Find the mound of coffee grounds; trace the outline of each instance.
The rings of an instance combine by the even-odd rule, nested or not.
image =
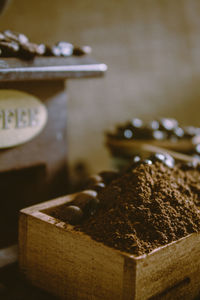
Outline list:
[[[86,233],[96,240],[102,242],[106,245],[132,254],[137,256],[150,252],[158,247],[179,239],[189,234],[200,230],[200,212],[198,206],[200,203],[200,168],[190,164],[176,164],[171,168],[166,164],[161,161],[157,160],[150,164],[144,161],[140,161],[112,181],[103,189],[98,194],[99,203],[99,208],[95,215],[92,215],[84,220],[81,224],[76,226],[75,229]]]

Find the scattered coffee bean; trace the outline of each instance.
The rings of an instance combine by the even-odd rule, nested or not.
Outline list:
[[[200,144],[197,144],[195,147],[195,152],[199,154],[200,154]]]
[[[91,198],[87,203],[84,208],[84,214],[86,218],[90,216],[92,216],[97,212],[100,202],[98,198],[96,196],[95,198]]]
[[[67,222],[73,225],[79,224],[82,221],[83,217],[83,212],[81,208],[77,206],[71,205],[67,207],[66,208],[63,213],[64,218],[64,220],[62,216],[62,220],[65,222]]]
[[[160,126],[159,122],[156,120],[152,120],[154,121],[149,122],[148,127],[153,130],[158,130]]]
[[[89,54],[91,51],[91,47],[88,46],[78,47],[74,50],[74,46],[70,43],[63,41],[59,42],[55,45],[51,47],[43,44],[37,44],[29,42],[29,40],[27,36],[21,33],[15,32],[10,30],[6,30],[0,33],[0,42],[9,43],[14,43],[18,46],[17,50],[13,49],[13,51],[11,51],[14,46],[7,47],[4,45],[2,45],[3,50],[1,52],[1,56],[6,57],[19,57],[23,59],[31,59],[35,56],[39,55],[40,56],[62,56],[66,57],[74,55],[80,55]]]
[[[103,171],[99,173],[99,176],[104,180],[102,181],[106,183],[106,184],[110,183],[110,182],[118,177],[119,173],[120,172],[114,171]]]
[[[159,161],[166,165],[167,166],[171,168],[173,168],[175,163],[175,162],[174,158],[170,155],[166,153],[156,153],[153,155],[149,157],[151,158],[148,158],[154,162]]]
[[[80,47],[74,47],[73,50],[73,55],[79,56],[91,54],[92,50],[90,46],[84,46]]]
[[[161,153],[155,153],[154,155],[150,156],[150,159],[154,162],[158,161],[163,162],[164,162],[166,158],[165,154]]]
[[[53,55],[54,56],[59,57],[63,54],[61,54],[61,49],[57,46],[53,46],[51,49],[51,51]]]
[[[3,33],[6,38],[10,40],[14,41],[20,44],[25,44],[29,42],[29,40],[27,36],[21,33],[19,33],[9,30],[5,30]]]
[[[141,128],[143,125],[143,121],[142,120],[138,118],[134,118],[134,120],[133,118],[131,123],[133,127],[137,128]]]
[[[98,183],[103,182],[103,179],[100,175],[96,174],[95,175],[91,175],[88,179],[86,183],[86,186],[90,187]]]
[[[170,155],[166,153],[165,156],[165,162],[164,160],[165,165],[169,167],[169,168],[173,168],[175,164],[175,162],[174,158]]]
[[[125,129],[124,132],[124,137],[127,139],[132,139],[133,137],[133,131],[129,129]]]
[[[181,169],[185,171],[187,170],[194,169],[198,167],[200,163],[200,159],[199,161],[199,163],[197,159],[195,159],[191,162],[183,163],[181,165]]]
[[[135,164],[141,161],[141,157],[137,155],[135,157],[134,155],[133,162]]]
[[[37,55],[41,56],[45,54],[46,52],[46,46],[43,44],[37,44],[36,46],[36,50],[35,50]]]
[[[187,127],[180,127],[177,120],[169,118],[163,118],[159,120],[161,121],[153,120],[145,125],[142,120],[135,117],[132,121],[127,123],[123,126],[117,126],[116,133],[113,134],[108,132],[107,135],[108,137],[120,139],[135,139],[142,140],[149,139],[162,140],[169,139],[170,141],[175,143],[179,139],[186,138],[188,139],[200,137],[200,128],[191,126]],[[196,140],[191,140],[195,145],[197,142]]]
[[[71,56],[73,53],[73,45],[69,43],[62,41],[58,43],[57,42],[56,48],[57,46],[60,50],[60,55],[63,56],[68,57],[66,56]]]
[[[98,192],[105,188],[105,183],[101,182],[99,182],[91,186],[91,190],[92,189]]]
[[[195,159],[200,161],[200,155],[198,154],[193,154],[192,157],[195,158]]]
[[[163,118],[161,119],[160,120],[160,126],[164,129],[168,131],[170,131],[174,129],[178,126],[178,124],[177,120],[170,118]]]
[[[175,131],[173,131],[176,137],[181,138],[184,136],[184,130],[180,127],[178,127],[173,130]]]
[[[83,210],[84,217],[87,217],[91,215],[94,215],[97,209],[99,204],[99,200],[97,197],[97,193],[94,191],[84,191],[77,194],[71,204],[81,208],[82,212]]]
[[[97,194],[97,192],[95,191],[86,190],[86,191],[81,192],[76,195],[74,199],[71,203],[74,205],[80,207],[84,212],[84,208],[87,203],[92,199],[96,198]]]
[[[6,57],[10,57],[14,56],[18,53],[19,49],[19,45],[16,43],[12,41],[7,42],[1,41],[0,44],[1,56]]]
[[[3,33],[0,33],[0,41],[8,41]]]
[[[22,45],[21,44],[20,51],[20,57],[26,59],[31,59],[35,57],[38,53],[37,52],[37,44],[31,43],[27,43]]]
[[[142,161],[142,163],[150,165],[152,165],[152,161],[150,159],[146,159]]]
[[[192,126],[187,126],[183,128],[185,133],[185,137],[190,138],[191,138],[197,135],[200,135],[200,128]]]
[[[154,130],[152,134],[154,139],[158,140],[162,140],[166,139],[167,136],[165,132],[159,130],[155,130],[155,132]]]

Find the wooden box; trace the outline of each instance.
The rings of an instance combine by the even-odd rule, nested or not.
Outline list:
[[[70,195],[65,197],[60,198],[27,208],[21,211],[19,225],[19,261],[21,269],[27,278],[35,285],[58,296],[62,299],[89,300],[115,300],[174,299],[193,299],[199,295],[200,291],[200,234],[192,234],[175,242],[159,248],[147,255],[136,257],[120,251],[113,249],[93,240],[84,233],[75,231],[71,225],[68,225],[50,216],[53,210],[61,208],[63,204],[68,203],[73,199],[74,195]]]

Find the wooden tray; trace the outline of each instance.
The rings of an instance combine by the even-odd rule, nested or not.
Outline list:
[[[192,234],[175,242],[159,248],[147,255],[136,257],[120,251],[113,249],[93,240],[85,234],[80,232],[76,232],[71,225],[68,225],[48,215],[53,209],[71,201],[75,195],[70,195],[27,208],[20,212],[19,231],[19,260],[21,269],[27,278],[35,285],[58,296],[62,299],[89,300],[113,300],[174,299],[193,299],[199,295],[200,291],[200,234]]]

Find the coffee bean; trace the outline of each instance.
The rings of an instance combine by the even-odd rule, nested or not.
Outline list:
[[[131,123],[134,128],[141,128],[143,125],[143,121],[142,120],[138,118],[134,118],[134,120],[133,118]]]
[[[164,164],[170,168],[173,168],[175,164],[175,162],[174,158],[170,155],[166,153],[165,155],[165,159]]]
[[[160,124],[161,128],[166,129],[164,130],[170,131],[174,129],[178,126],[178,121],[174,119],[170,118],[164,118],[160,119]]]
[[[199,164],[197,160],[194,160],[194,161],[181,164],[181,169],[185,171],[192,169],[198,168],[197,167]]]
[[[184,136],[184,130],[180,127],[178,127],[174,129],[173,133],[174,133],[176,137],[181,138]]]
[[[37,49],[38,45],[33,43],[28,43],[21,45],[20,50],[20,57],[24,59],[31,59],[35,57],[37,54],[38,56]]]
[[[92,50],[93,49],[89,46],[84,46],[80,47],[74,47],[73,50],[73,55],[80,56],[84,55],[91,54]]]
[[[95,198],[91,198],[87,203],[84,208],[84,213],[85,217],[93,216],[97,211],[100,203],[99,199],[96,196]]]
[[[48,45],[45,45],[45,51],[44,56],[53,56],[52,49],[52,47]]]
[[[152,161],[150,159],[146,159],[142,161],[142,163],[150,165],[152,165]]]
[[[10,40],[14,41],[20,44],[25,44],[29,42],[29,40],[27,36],[21,33],[19,33],[9,30],[5,30],[3,33],[6,38]]]
[[[133,157],[133,163],[136,164],[141,161],[141,157],[137,155]]]
[[[138,155],[134,156],[132,159],[132,164],[130,160],[130,166],[127,167],[127,170],[135,171],[133,170],[144,161],[141,160],[141,157]]]
[[[73,53],[73,48],[74,48],[72,44],[71,43],[67,43],[67,42],[62,41],[58,43],[57,42],[56,48],[57,46],[60,50],[61,56],[66,56],[64,57],[71,56]]]
[[[118,177],[119,173],[118,171],[103,171],[99,173],[99,176],[103,179],[103,183],[104,182],[107,184],[111,182],[113,180]]]
[[[0,33],[0,41],[7,41],[8,43],[8,41],[4,34],[2,33]]]
[[[200,144],[197,144],[195,147],[195,152],[199,154],[200,154]]]
[[[87,180],[86,185],[87,186],[89,187],[94,185],[100,182],[103,182],[103,178],[99,175],[97,174],[93,174],[95,175],[91,175]]]
[[[97,195],[97,192],[95,191],[86,190],[86,191],[81,192],[76,195],[74,199],[71,203],[74,205],[80,207],[83,211],[85,206],[90,200],[95,199]]]
[[[46,45],[42,44],[36,44],[36,50],[35,48],[36,54],[41,56],[45,54],[46,52]]]
[[[133,137],[133,131],[130,129],[125,129],[124,132],[124,137],[127,139],[132,139]]]
[[[96,191],[99,192],[103,189],[105,188],[105,183],[101,182],[99,182],[91,186],[91,189]]]
[[[154,162],[158,161],[163,162],[164,162],[166,158],[164,154],[162,153],[155,153],[154,155],[150,156],[150,159]]]
[[[153,138],[157,140],[163,140],[167,138],[167,136],[165,132],[164,131],[156,130],[152,132]]]
[[[9,57],[16,56],[19,50],[19,45],[17,43],[13,42],[12,41],[8,42],[1,41],[0,43],[1,55],[3,57]]]
[[[63,212],[62,215],[64,215],[64,217],[63,221],[68,222],[73,225],[79,224],[82,220],[83,218],[83,213],[82,209],[77,206],[71,205],[67,207],[66,208]]]
[[[154,121],[149,122],[148,127],[153,130],[158,130],[160,126],[159,122],[156,120],[152,120]]]
[[[79,207],[83,211],[84,217],[87,217],[91,215],[94,215],[98,207],[100,202],[98,198],[97,197],[97,193],[94,191],[84,191],[77,194],[77,195],[71,203],[71,204]]]
[[[53,46],[51,49],[52,55],[58,57],[59,57],[63,54],[61,54],[61,49],[57,46]]]
[[[191,138],[197,135],[200,135],[200,128],[192,126],[187,126],[183,128],[184,130],[184,134],[185,132],[184,136],[187,138]]]
[[[168,154],[167,153],[163,154],[165,153],[157,153],[155,154],[151,156],[150,155],[150,160],[152,160],[154,162],[159,161],[166,165],[167,166],[171,168],[173,168],[175,163],[174,158]]]

